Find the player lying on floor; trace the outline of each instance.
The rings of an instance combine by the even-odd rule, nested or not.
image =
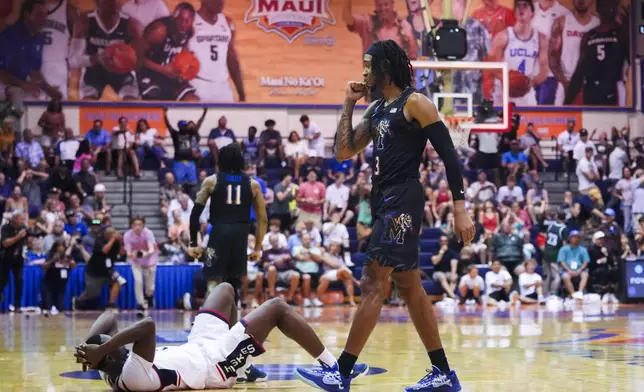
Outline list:
[[[232,389],[239,376],[251,382],[247,371],[250,366],[250,357],[256,357],[265,352],[262,344],[275,327],[302,347],[324,367],[330,367],[336,365],[336,359],[324,346],[316,334],[306,321],[281,299],[273,299],[265,303],[238,322],[234,289],[229,283],[221,283],[210,294],[195,319],[186,344],[168,347],[156,347],[156,329],[154,321],[150,318],[142,320],[118,332],[117,316],[106,312],[96,320],[90,329],[87,341],[76,347],[75,358],[86,368],[99,370],[102,378],[116,391],[130,392],[187,389]],[[369,367],[364,364],[357,364],[352,375],[354,378],[367,372]],[[129,344],[133,344],[131,352],[124,347]]]

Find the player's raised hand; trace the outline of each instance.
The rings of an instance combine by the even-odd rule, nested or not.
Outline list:
[[[190,247],[188,250],[188,255],[193,259],[197,259],[197,260],[201,258],[203,251],[204,250],[200,247]]]
[[[455,220],[455,232],[457,239],[462,242],[466,246],[470,244],[473,240],[476,232],[475,226],[466,209],[464,208],[460,209],[456,208],[454,212]]]
[[[348,82],[346,92],[346,98],[355,101],[357,101],[365,96],[368,90],[368,86],[362,82],[350,81],[352,82]]]

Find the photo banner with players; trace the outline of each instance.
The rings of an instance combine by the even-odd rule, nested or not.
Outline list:
[[[534,111],[520,111],[521,120],[517,135],[521,136],[527,132],[527,125],[532,122],[533,128],[543,141],[558,137],[561,132],[567,130],[567,124],[569,120],[574,120],[576,125],[581,128],[583,126],[582,113],[579,111],[568,111],[563,114],[560,112]]]
[[[42,19],[36,9],[19,21],[21,0],[12,0],[14,5],[0,8],[0,47],[12,48],[18,40],[29,47],[28,57],[0,55],[0,68],[22,80],[44,79],[51,88],[29,87],[29,95],[41,100],[60,95],[65,99],[87,101],[197,101],[223,103],[337,105],[342,103],[347,80],[362,80],[363,52],[374,40],[393,39],[405,49],[411,59],[427,58],[422,39],[429,28],[423,20],[420,0],[48,0]],[[430,1],[435,22],[446,16],[444,8],[460,21],[466,9],[470,10],[465,23],[468,39],[467,61],[504,61],[510,66],[517,85],[512,91],[511,100],[521,107],[549,105],[562,106],[633,107],[632,61],[630,25],[631,0],[604,0],[599,8],[594,0],[535,0],[535,4],[525,1],[505,0],[492,1],[472,0],[468,9],[467,0]],[[454,92],[470,92],[476,104],[483,98],[498,100],[501,82],[478,71],[453,73],[451,84]],[[436,77],[418,70],[415,81],[420,91],[436,87]],[[28,30],[39,28],[41,41],[36,43],[20,26],[27,23]],[[28,72],[19,63],[29,63]],[[0,82],[0,94],[7,87]]]

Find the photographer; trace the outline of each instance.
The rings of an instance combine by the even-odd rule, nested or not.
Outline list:
[[[85,271],[85,291],[78,297],[72,299],[72,306],[74,310],[90,310],[98,308],[98,300],[104,285],[108,285],[111,289],[107,308],[116,308],[116,303],[121,287],[127,283],[114,269],[113,262],[120,254],[124,252],[121,242],[121,235],[112,228],[108,228],[104,230],[101,230],[96,239],[91,257],[89,257]],[[83,248],[83,253],[86,253]]]
[[[4,289],[9,281],[9,273],[13,273],[14,283],[14,304],[9,306],[9,310],[12,312],[16,311],[21,312],[21,307],[23,279],[23,269],[24,265],[23,250],[27,237],[27,233],[24,215],[20,210],[13,213],[10,222],[3,226],[0,230],[0,237],[2,240],[0,248],[0,303],[4,300],[3,295]]]
[[[139,310],[144,310],[153,307],[154,303],[153,299],[155,286],[156,270],[156,266],[158,258],[157,244],[153,233],[145,225],[145,218],[137,216],[132,219],[131,224],[131,229],[125,233],[123,240],[126,253],[131,266],[135,287],[135,294]],[[143,287],[145,281],[145,298],[143,292]]]
[[[73,249],[78,246],[75,242],[68,246],[64,241],[60,240],[54,243],[51,250],[47,256],[46,262],[42,266],[44,273],[42,288],[42,312],[46,317],[50,314],[55,315],[64,309],[64,302],[67,284],[71,269],[75,268],[76,264],[71,256]]]

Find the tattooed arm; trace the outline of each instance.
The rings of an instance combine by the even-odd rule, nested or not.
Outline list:
[[[337,129],[335,137],[335,154],[338,161],[346,160],[356,155],[366,148],[372,139],[371,128],[371,117],[375,103],[371,103],[365,112],[357,125],[353,128],[352,121],[353,111],[357,101],[348,97],[345,100],[339,123]]]
[[[552,28],[548,51],[548,55],[550,68],[557,80],[564,85],[566,90],[568,86],[568,81],[565,76],[561,59],[562,51],[562,45],[563,39],[562,39],[564,20],[564,16],[561,16],[554,21]]]

